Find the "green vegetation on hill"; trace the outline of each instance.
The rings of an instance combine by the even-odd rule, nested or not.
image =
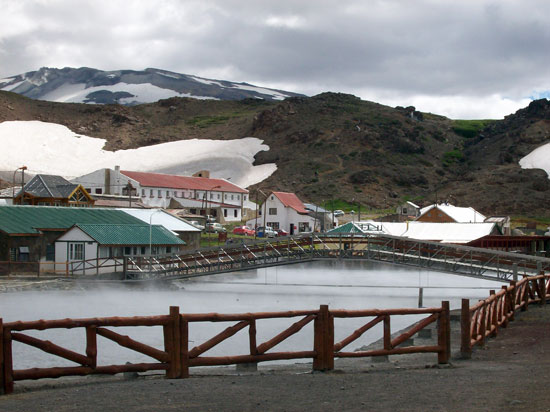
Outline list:
[[[453,120],[452,130],[457,134],[465,138],[469,139],[478,136],[481,131],[486,127],[495,122],[496,121],[487,119],[485,120]]]

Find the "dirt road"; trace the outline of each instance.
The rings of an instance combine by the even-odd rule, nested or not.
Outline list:
[[[328,373],[311,373],[311,364],[300,364],[276,368],[261,366],[258,372],[237,372],[234,367],[204,371],[191,370],[193,378],[181,380],[168,380],[158,376],[141,376],[136,378],[108,377],[79,378],[17,383],[15,394],[0,397],[0,412],[65,411],[240,411],[444,411],[550,411],[550,391],[547,387],[550,377],[550,305],[542,307],[531,306],[527,312],[519,313],[507,329],[501,330],[497,338],[489,340],[485,348],[475,350],[471,360],[454,359],[450,365],[436,366],[434,355],[391,357],[388,363],[373,363],[367,360],[337,362],[335,371]]]

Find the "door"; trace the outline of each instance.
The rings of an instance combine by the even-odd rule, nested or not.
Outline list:
[[[289,230],[289,234],[292,235],[294,234],[294,224],[292,223],[290,223]]]

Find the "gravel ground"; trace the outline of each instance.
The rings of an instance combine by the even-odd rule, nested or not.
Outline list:
[[[257,372],[232,368],[191,369],[192,378],[179,380],[169,380],[157,375],[73,378],[49,380],[17,382],[15,394],[0,397],[0,411],[176,411],[301,411],[305,410],[332,411],[550,411],[550,392],[545,387],[550,378],[550,305],[541,307],[532,305],[528,311],[519,313],[506,329],[501,329],[498,336],[489,340],[484,348],[475,349],[472,359],[462,360],[457,355],[457,322],[453,322],[453,359],[450,365],[436,365],[436,354],[391,356],[388,362],[376,362],[366,359],[336,361],[335,371],[312,373],[310,364],[305,363],[281,366],[259,366]]]

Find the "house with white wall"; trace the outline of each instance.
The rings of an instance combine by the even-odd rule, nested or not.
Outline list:
[[[271,192],[260,209],[261,215],[256,219],[250,219],[247,223],[250,227],[261,226],[269,226],[276,230],[282,229],[292,234],[311,232],[320,225],[315,225],[315,217],[309,215],[309,212],[302,201],[298,198],[296,194],[287,192]]]
[[[188,209],[191,214],[213,215],[219,217],[223,221],[238,221],[242,219],[244,206],[249,204],[249,191],[223,179],[198,176],[185,176],[157,173],[141,172],[122,170],[117,166],[114,170],[110,169],[102,169],[72,180],[75,183],[79,183],[92,194],[134,195],[140,198],[141,202],[153,207],[172,208],[180,207]]]

